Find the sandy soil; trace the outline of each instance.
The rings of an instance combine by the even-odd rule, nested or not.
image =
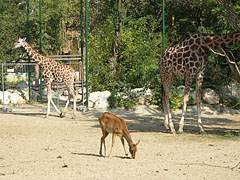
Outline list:
[[[208,134],[206,135],[199,135],[196,123],[196,115],[193,108],[189,109],[186,117],[185,134],[181,135],[172,135],[164,132],[163,121],[163,114],[153,107],[142,106],[130,111],[115,109],[107,110],[125,119],[134,141],[140,140],[136,159],[126,158],[119,138],[116,139],[116,143],[112,153],[113,157],[109,158],[99,157],[99,151],[101,132],[97,118],[105,110],[91,110],[87,112],[78,112],[76,120],[71,119],[71,112],[68,112],[67,117],[60,119],[55,112],[48,119],[44,118],[45,113],[38,109],[17,109],[10,113],[0,112],[0,179],[7,180],[46,180],[50,179],[63,180],[74,180],[78,179],[85,180],[103,180],[134,179],[138,180],[163,179],[192,179],[226,180],[228,179],[235,180],[240,179],[240,137],[228,138],[223,136],[230,132],[240,132],[240,114],[234,111],[224,111],[222,114],[210,107],[204,107],[203,112],[203,123]],[[180,110],[173,113],[174,120],[177,128],[177,122],[180,118]],[[111,142],[111,135],[106,138],[107,148],[107,153],[109,153]]]

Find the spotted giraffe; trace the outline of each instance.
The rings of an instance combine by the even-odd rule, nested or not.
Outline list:
[[[159,69],[160,77],[162,81],[162,101],[165,117],[164,125],[166,129],[172,133],[176,133],[172,119],[169,104],[169,92],[172,84],[176,77],[183,76],[185,77],[185,88],[183,102],[183,107],[181,119],[179,123],[179,128],[178,133],[183,133],[184,122],[184,118],[188,100],[189,100],[190,90],[191,85],[194,78],[196,77],[196,101],[198,120],[198,126],[200,130],[200,133],[205,133],[202,123],[201,118],[201,111],[200,107],[201,95],[201,91],[204,73],[206,67],[208,62],[208,57],[209,49],[219,48],[234,45],[240,43],[240,32],[235,33],[223,34],[194,34],[188,39],[166,50],[160,58],[159,61]]]
[[[46,117],[48,117],[50,113],[50,101],[54,107],[60,116],[60,117],[64,117],[71,98],[72,97],[74,102],[73,117],[74,119],[76,116],[76,93],[74,87],[74,83],[76,75],[75,74],[75,70],[71,67],[68,65],[61,64],[52,59],[42,55],[31,46],[30,44],[26,42],[26,38],[21,39],[20,36],[14,44],[12,49],[23,47],[31,58],[42,68],[42,75],[45,81],[45,82],[47,89],[48,104]],[[52,99],[51,94],[51,84],[53,81],[58,82],[64,82],[67,88],[68,92],[68,99],[65,106],[64,110],[61,112],[56,106]]]

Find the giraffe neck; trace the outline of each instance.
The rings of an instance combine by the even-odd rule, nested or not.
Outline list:
[[[44,64],[46,64],[46,62],[50,61],[50,59],[42,55],[29,44],[26,42],[25,43],[24,47],[29,56],[41,67],[43,67]]]
[[[235,45],[240,43],[240,32],[235,32],[237,33],[221,34],[203,34],[199,36],[202,36],[202,46],[208,46],[214,48],[225,47]]]

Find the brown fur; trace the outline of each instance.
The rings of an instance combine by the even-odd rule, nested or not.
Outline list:
[[[137,150],[137,145],[138,145],[140,141],[138,141],[135,145],[132,140],[126,124],[124,120],[108,112],[104,112],[99,118],[98,117],[101,128],[103,136],[101,137],[100,150],[99,154],[102,156],[102,144],[104,144],[104,154],[106,157],[106,152],[105,139],[109,133],[112,133],[112,146],[109,155],[109,157],[111,157],[112,149],[114,145],[116,135],[119,136],[123,145],[124,151],[126,155],[127,155],[124,144],[124,139],[122,138],[125,138],[128,143],[129,147],[129,150],[133,159],[135,159],[136,154]]]

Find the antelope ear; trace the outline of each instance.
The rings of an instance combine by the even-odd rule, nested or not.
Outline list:
[[[140,141],[139,139],[138,142],[136,144],[137,146],[140,142]]]

